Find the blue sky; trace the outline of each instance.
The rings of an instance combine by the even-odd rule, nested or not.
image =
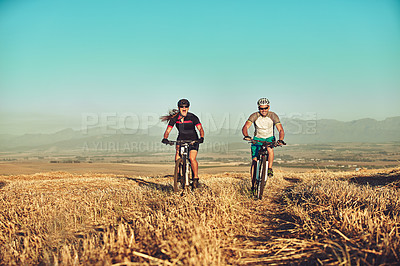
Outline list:
[[[188,98],[192,104],[191,111],[198,113],[211,113],[217,117],[228,113],[232,116],[247,115],[256,110],[256,101],[261,97],[270,98],[272,110],[283,116],[305,117],[309,114],[315,114],[317,118],[326,118],[347,121],[368,117],[380,120],[400,114],[399,102],[400,98],[400,2],[393,0],[346,0],[324,1],[309,0],[297,1],[242,0],[216,1],[151,0],[143,1],[129,0],[101,1],[0,0],[0,133],[16,133],[35,132],[79,126],[84,113],[133,113],[139,116],[149,113],[161,114],[174,107],[180,98]]]

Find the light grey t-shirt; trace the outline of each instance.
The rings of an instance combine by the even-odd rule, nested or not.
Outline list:
[[[268,138],[274,136],[274,127],[275,125],[280,123],[280,120],[278,116],[273,112],[268,112],[266,116],[264,117],[258,112],[254,112],[256,113],[251,114],[247,121],[249,121],[254,124],[255,130],[254,136],[258,138]]]

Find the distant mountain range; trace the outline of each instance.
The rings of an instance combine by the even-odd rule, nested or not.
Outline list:
[[[164,128],[158,127],[154,127],[146,130],[139,130],[133,134],[127,134],[122,130],[107,131],[103,128],[94,128],[86,132],[71,129],[67,129],[51,134],[27,134],[18,136],[12,135],[0,135],[0,150],[4,152],[22,152],[27,151],[56,152],[79,151],[79,150],[98,151],[109,149],[122,150],[127,149],[134,150],[135,146],[138,152],[143,152],[147,149],[138,149],[138,145],[159,145],[161,140]],[[396,142],[400,142],[400,116],[379,121],[372,119],[363,119],[346,122],[325,119],[317,120],[283,119],[282,122],[286,134],[285,139],[287,143],[294,144],[348,142],[366,142],[371,143]],[[243,143],[242,140],[241,128],[235,129],[223,129],[212,132],[208,132],[206,127],[206,142],[218,144],[225,143]],[[171,135],[172,140],[176,135]]]
[[[285,130],[287,133],[287,141],[294,143],[311,143],[352,142],[367,142],[371,143],[400,141],[400,116],[396,116],[380,121],[368,118],[346,122],[325,119],[313,121],[293,120],[283,121],[284,124],[286,122]]]

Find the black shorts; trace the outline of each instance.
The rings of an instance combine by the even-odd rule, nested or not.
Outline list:
[[[199,149],[199,144],[200,143],[196,142],[193,144],[189,145],[189,153],[191,150],[195,150],[198,151]],[[178,146],[180,145],[176,145],[177,150],[178,148]]]
[[[189,153],[191,150],[195,150],[198,151],[199,149],[199,143],[197,142],[189,146]]]

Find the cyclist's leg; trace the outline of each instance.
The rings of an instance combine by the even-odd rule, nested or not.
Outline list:
[[[193,172],[193,186],[194,188],[198,188],[199,186],[198,169],[198,163],[196,158],[197,156],[198,151],[195,149],[191,149],[189,155],[189,159],[191,163],[191,165]]]
[[[268,168],[272,168],[274,157],[274,152],[273,148],[269,147],[267,147],[268,155]]]
[[[252,188],[250,189],[254,190],[255,186],[256,176],[255,174],[257,170],[256,167],[257,163],[257,159],[259,151],[261,147],[261,146],[253,144],[251,146],[251,151],[252,161],[250,173],[252,182]]]
[[[195,143],[189,146],[189,160],[190,160],[193,173],[193,185],[195,188],[199,187],[198,168],[198,162],[196,158],[198,153],[199,147],[199,143]]]
[[[179,145],[176,145],[176,150],[175,159],[175,163],[180,157],[179,151],[180,147]]]
[[[268,176],[273,176],[273,172],[272,168],[274,157],[274,152],[273,148],[269,147],[267,147],[268,157],[268,173],[267,171]],[[267,138],[266,141],[271,142],[275,141],[276,140],[274,136]]]
[[[273,148],[267,147],[268,155],[268,173],[267,171],[268,176],[273,176],[273,171],[272,167],[274,158],[274,152]]]
[[[194,176],[194,178],[198,178],[198,163],[196,158],[197,156],[198,151],[196,150],[191,150],[189,154],[189,157],[191,164]]]

